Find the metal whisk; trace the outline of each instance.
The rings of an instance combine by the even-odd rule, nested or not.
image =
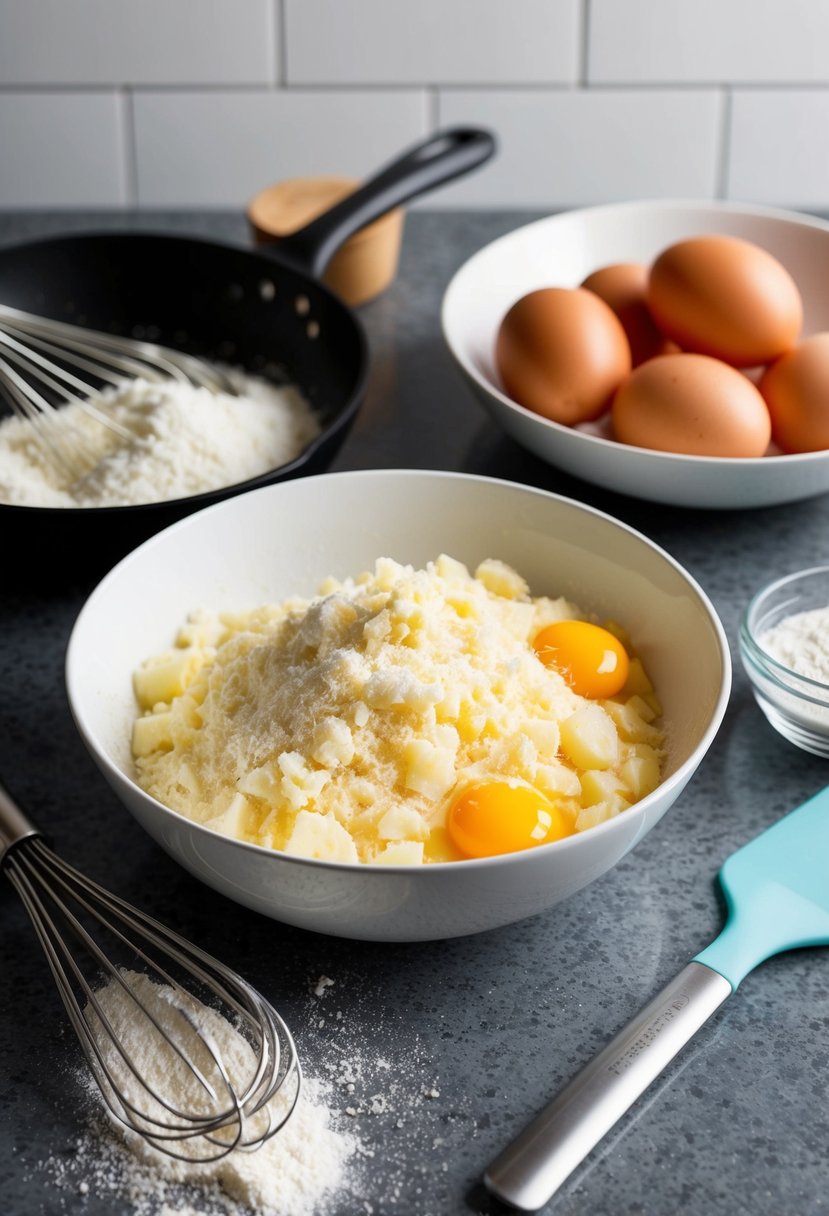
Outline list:
[[[125,380],[138,378],[155,383],[170,379],[217,392],[239,395],[231,377],[219,367],[173,348],[58,321],[0,304],[0,393],[17,415],[27,420],[63,475],[74,481],[94,464],[94,457],[77,428],[73,428],[61,413],[63,405],[77,404],[88,415],[126,440],[132,434],[91,400],[105,388],[121,385]]]
[[[106,1105],[115,1120],[170,1157],[202,1162],[217,1160],[236,1149],[254,1150],[280,1130],[293,1112],[300,1093],[302,1073],[291,1032],[275,1009],[238,974],[182,937],[78,872],[54,853],[8,793],[0,785],[0,866],[20,895],[42,945],[67,1012]],[[217,1016],[226,1018],[249,1046],[250,1064],[243,1078],[232,1075],[240,1066],[223,1058],[210,1028]],[[151,1047],[150,1053],[129,1049],[134,1036],[124,1036],[114,1024],[100,995],[116,983],[129,1008],[130,1023]],[[185,1110],[169,1076],[185,1077],[192,1108]],[[156,1057],[163,1052],[163,1083],[149,1076],[148,1054]],[[115,964],[112,947],[141,967],[139,973]],[[107,934],[111,945],[105,950],[97,938]],[[203,1002],[194,990],[207,995]]]

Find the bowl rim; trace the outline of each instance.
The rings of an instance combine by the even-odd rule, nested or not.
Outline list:
[[[829,579],[829,563],[803,568],[778,577],[765,584],[754,593],[744,608],[739,625],[738,638],[742,659],[750,676],[752,669],[756,669],[782,691],[789,695],[822,707],[829,708],[829,682],[817,680],[798,671],[777,659],[762,647],[755,632],[753,619],[760,607],[767,598],[779,590],[800,580],[819,575]]]
[[[517,226],[481,247],[457,268],[444,290],[440,311],[441,328],[447,347],[463,373],[491,400],[529,424],[560,438],[562,442],[583,442],[604,449],[622,449],[657,461],[667,466],[678,464],[723,469],[763,467],[772,462],[792,467],[829,461],[829,449],[794,453],[777,452],[757,457],[731,457],[676,453],[627,444],[546,418],[509,397],[499,385],[483,374],[467,356],[457,340],[450,317],[455,295],[459,294],[463,279],[479,261],[518,234],[555,225],[579,216],[598,216],[617,213],[646,214],[659,210],[670,213],[692,211],[781,221],[795,227],[821,232],[829,238],[829,220],[795,210],[729,200],[707,200],[678,197],[662,199],[652,197],[562,210]]]
[[[540,856],[555,848],[560,852],[579,847],[582,840],[615,834],[631,814],[641,819],[643,812],[678,786],[680,792],[710,748],[720,728],[730,699],[733,671],[727,635],[712,600],[690,572],[663,547],[632,526],[602,510],[569,497],[520,482],[485,475],[447,470],[387,467],[322,473],[300,479],[303,485],[398,477],[448,480],[509,488],[589,514],[633,537],[669,565],[679,575],[702,606],[717,643],[722,670],[719,689],[704,732],[689,756],[656,789],[615,817],[581,832],[528,849],[486,857],[413,865],[354,862],[335,862],[288,853],[220,834],[156,800],[98,746],[79,706],[76,688],[83,669],[76,661],[78,635],[86,614],[122,568],[175,532],[197,526],[200,519],[221,511],[239,508],[238,498],[289,493],[294,481],[280,482],[247,491],[208,506],[168,525],[124,555],[93,587],[75,619],[65,651],[64,681],[70,712],[81,737],[113,787],[124,784],[130,792],[178,825],[183,821],[192,830],[213,840],[219,836],[227,845],[281,862],[341,873],[353,872],[365,876],[457,873],[460,865],[464,872],[512,867],[523,857]]]

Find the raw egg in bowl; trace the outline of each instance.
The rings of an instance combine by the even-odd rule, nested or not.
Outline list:
[[[703,590],[671,556],[626,524],[566,498],[518,484],[459,473],[390,469],[320,475],[241,494],[171,525],[126,556],[98,584],[78,614],[66,655],[66,685],[74,722],[107,783],[159,845],[209,887],[267,916],[318,932],[363,940],[430,940],[477,933],[541,913],[596,879],[627,854],[673,805],[705,756],[725,714],[731,680],[729,649],[719,618]],[[195,791],[193,804],[173,806],[166,798],[171,787]],[[201,732],[233,723],[222,748]],[[281,740],[269,760],[257,748],[262,737]],[[187,761],[172,771],[182,741]]]
[[[798,212],[726,202],[645,199],[557,213],[519,228],[481,249],[455,273],[442,299],[442,330],[451,355],[480,403],[509,436],[551,465],[603,487],[646,500],[697,508],[761,507],[807,498],[829,491],[829,407],[825,405],[829,366],[829,335],[829,221]],[[573,303],[588,288],[626,328],[632,358],[630,368],[608,356],[607,317],[580,329],[577,367],[571,363],[560,382],[540,390],[538,351],[552,349],[531,330],[545,324],[540,307],[553,289],[558,295],[556,333],[564,333]],[[571,409],[584,384],[592,391],[593,408]],[[514,318],[524,319],[525,328],[516,335]]]

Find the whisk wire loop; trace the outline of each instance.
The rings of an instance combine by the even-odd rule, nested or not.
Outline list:
[[[0,305],[0,396],[5,397],[15,414],[33,424],[33,432],[53,459],[60,473],[71,481],[79,480],[96,463],[92,444],[84,441],[79,429],[61,413],[68,404],[78,407],[83,413],[128,442],[134,437],[131,431],[94,402],[103,387],[113,389],[133,379],[159,383],[173,380],[216,393],[238,395],[240,389],[223,369],[187,353],[154,343],[120,335],[105,333]]]
[[[261,998],[244,980],[192,943],[186,941],[173,931],[84,876],[52,854],[48,857],[54,868],[53,876],[88,912],[95,913],[83,896],[68,885],[61,872],[95,894],[101,904],[123,920],[125,915],[143,925],[145,937],[191,971],[203,985],[213,988],[222,1001],[246,1024],[255,1037],[262,1037],[259,1067],[242,1099],[247,1102],[259,1087],[269,1058],[273,1057],[274,1069],[278,1071],[280,1046],[278,1035],[268,1034],[269,1019],[254,1019],[249,1012],[250,1006],[261,1004]],[[99,915],[100,921],[139,957],[150,966],[195,1010],[196,1004],[171,974],[110,922]],[[232,986],[243,991],[247,1001],[247,1007],[238,1001],[229,988],[218,983],[216,974],[227,978]],[[198,962],[199,958],[208,965],[214,974],[210,975]],[[116,972],[119,983],[125,986],[123,978]],[[105,957],[101,954],[101,962],[106,963]]]
[[[107,958],[81,924],[56,894],[52,892],[52,898],[65,916],[71,928],[103,968],[111,972],[114,979],[129,996],[136,1000],[132,989],[117,968],[111,968]],[[194,1010],[197,1006],[174,978],[138,945],[125,936],[111,920],[98,913],[99,922],[146,964],[155,970],[170,987],[175,989],[182,1003],[188,1001]],[[48,865],[54,861],[56,865],[50,866],[52,878],[88,912],[94,915],[95,911],[90,902],[83,897],[82,889],[73,889],[65,878],[73,878],[78,881],[80,877],[69,865],[46,853],[43,861]],[[147,1016],[159,1033],[200,1082],[213,1099],[218,1100],[214,1088],[175,1042],[150,1011]],[[94,892],[102,907],[113,909],[117,915],[126,910],[124,906],[119,911],[117,898],[88,879],[86,885]],[[94,994],[89,990],[89,999],[99,1018],[107,1027],[123,1058],[128,1062],[128,1057],[118,1042]],[[173,1107],[164,1102],[172,1113],[182,1114]],[[158,938],[153,934],[146,935],[158,945]],[[68,961],[75,967],[71,954],[67,951]],[[185,961],[179,951],[178,962]]]
[[[90,346],[88,340],[82,341],[69,337],[62,337],[60,344],[41,335],[40,329],[19,327],[0,319],[0,340],[23,354],[27,350],[52,355],[55,359],[66,360],[68,351],[73,354],[72,365],[87,371],[97,380],[114,385],[119,383],[127,376],[157,381],[167,378],[188,382],[188,378],[176,363],[163,357],[160,351],[153,363],[123,355],[100,341],[94,359],[89,357]],[[57,365],[61,376],[67,383],[93,391],[99,386],[80,381],[68,368]],[[56,367],[52,361],[42,357],[32,360],[45,369]],[[19,341],[14,335],[27,339],[25,344]]]
[[[238,1114],[238,1101],[208,1036],[203,1036],[228,1088],[231,1107],[223,1107],[215,1115],[199,1120],[170,1103],[153,1087],[142,1082],[139,1070],[119,1039],[117,1033],[52,920],[32,881],[32,869],[27,858],[23,856],[20,888],[28,911],[36,916],[35,924],[71,1019],[91,1067],[102,1074],[111,1092],[118,1093],[117,1076],[101,1049],[101,1037],[92,1031],[96,1024],[123,1062],[153,1101],[187,1124],[184,1128],[173,1130],[148,1110],[139,1109],[126,1095],[119,1094],[119,1105],[128,1113],[126,1120],[134,1130],[150,1130],[154,1139],[183,1139],[191,1135],[196,1123],[201,1123],[202,1135],[223,1124],[234,1114]],[[80,922],[60,898],[52,892],[51,898],[66,920],[68,926],[96,960],[104,966],[154,1028],[215,1102],[219,1099],[214,1087],[138,997],[119,971],[109,967],[106,958]],[[80,1016],[70,979],[59,962],[61,954],[85,997],[84,1016]],[[119,1114],[109,1099],[108,1090],[101,1088],[112,1112]],[[136,950],[143,960],[153,965],[144,953]],[[89,905],[79,897],[78,902],[89,910]],[[195,1022],[191,1022],[193,1030],[200,1030]],[[187,1000],[187,994],[180,990],[183,998]],[[183,1013],[183,1005],[176,1008]]]
[[[55,425],[51,405],[4,359],[0,356],[0,389],[3,389],[15,412],[30,423],[33,434],[51,456],[60,472],[71,481],[76,479],[83,470],[94,463],[94,458],[76,428]]]
[[[303,1079],[292,1035],[280,1015],[250,984],[217,959],[77,871],[59,857],[35,834],[21,841],[0,859],[35,928],[70,1020],[106,1106],[114,1119],[167,1155],[197,1162],[214,1161],[237,1149],[253,1150],[279,1131],[294,1111]],[[59,926],[59,920],[79,945],[87,962],[125,993],[156,1047],[166,1043],[171,1055],[167,1068],[182,1068],[194,1079],[202,1099],[194,1102],[190,1088],[186,1092],[189,1110],[160,1089],[143,1059],[137,1061],[124,1045],[119,1027],[113,1024]],[[179,967],[228,1012],[254,1055],[242,1081],[233,1077],[209,1027],[210,1005],[205,1006],[174,977],[170,965]],[[181,1019],[181,1030],[168,1028],[141,992],[141,976],[116,965],[89,932],[70,902],[144,965],[143,977],[151,970],[162,984],[152,986],[154,1004],[160,999]],[[286,1083],[294,1088],[276,1113],[269,1104]],[[136,1081],[139,1098],[127,1083],[126,1072]]]
[[[7,872],[20,897],[33,925],[51,970],[71,1024],[79,1040],[93,1075],[98,1082],[103,1100],[114,1118],[123,1122],[124,1118],[120,1110],[114,1105],[109,1091],[100,1082],[99,1065],[103,1073],[105,1069],[98,1043],[90,1037],[89,1027],[81,1012],[75,991],[61,962],[61,954],[73,965],[74,961],[32,883],[24,863],[20,865],[20,857],[17,853],[8,865]],[[80,987],[87,999],[92,998],[92,991],[84,977],[76,970],[76,977]]]
[[[146,379],[174,378],[188,381],[192,384],[235,395],[238,391],[232,378],[222,368],[181,350],[133,337],[100,331],[38,315],[0,304],[0,329],[52,342],[61,355],[71,362],[66,352],[86,356],[93,367],[109,359],[110,365],[132,375],[130,368],[139,368]]]

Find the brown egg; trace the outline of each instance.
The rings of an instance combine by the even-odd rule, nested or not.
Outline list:
[[[771,424],[768,410],[758,390],[745,375],[729,365],[706,355],[680,353],[657,357],[640,366],[622,384],[614,397],[611,414],[614,435],[620,442],[662,451],[694,455],[730,457],[758,457],[765,454],[770,440]]]
[[[766,402],[771,418],[773,439],[784,452],[792,453],[829,449],[829,332],[813,334],[770,365],[760,380],[759,389]]]
[[[605,301],[620,320],[629,342],[633,368],[655,355],[677,352],[677,346],[658,329],[651,315],[646,302],[649,270],[645,263],[612,263],[594,271],[583,280],[581,286],[592,291]]]
[[[630,348],[622,325],[609,306],[588,290],[552,287],[533,291],[517,301],[504,316],[497,335],[495,356],[497,370],[506,393],[520,404],[556,422],[571,425],[596,418],[608,408],[612,395],[631,368]]]
[[[683,350],[711,355],[738,367],[751,367],[769,362],[795,345],[804,319],[801,298],[795,282],[780,262],[764,249],[746,240],[724,235],[710,235],[681,240],[662,251],[651,266],[647,297],[649,309],[659,328],[678,343]]]

